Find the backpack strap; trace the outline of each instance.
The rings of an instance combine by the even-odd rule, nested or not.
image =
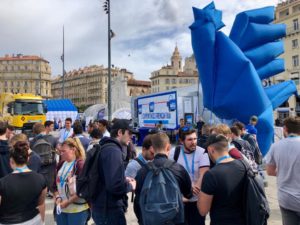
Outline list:
[[[248,163],[243,160],[238,160],[242,162],[240,163],[242,163],[244,167],[246,172],[245,171],[245,176],[255,177],[255,174],[252,170]]]
[[[179,145],[177,146],[176,146],[173,159],[174,159],[175,162],[177,162],[180,154],[181,146]]]
[[[137,157],[138,158],[133,159],[138,162],[141,167],[145,166],[145,165],[142,160]]]
[[[232,140],[231,144],[232,143],[240,152],[242,150],[242,146],[240,142],[236,140]]]

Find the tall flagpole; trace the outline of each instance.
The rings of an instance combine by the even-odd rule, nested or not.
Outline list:
[[[65,66],[64,61],[65,63],[64,56],[64,25],[63,27],[63,53],[61,57],[61,58],[63,65],[61,66],[63,66],[62,70],[63,68],[62,75],[62,99],[66,98],[65,97],[64,88],[65,90],[64,84],[65,86],[64,82],[65,84]]]

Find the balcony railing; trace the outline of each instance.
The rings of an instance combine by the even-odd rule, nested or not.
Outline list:
[[[295,34],[300,32],[300,31],[299,27],[290,27],[288,28],[287,29],[287,33],[286,31],[287,35],[290,35]]]

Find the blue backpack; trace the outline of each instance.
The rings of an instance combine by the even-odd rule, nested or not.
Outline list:
[[[183,205],[181,192],[178,185],[177,181],[172,173],[169,168],[176,162],[169,160],[167,160],[162,167],[156,167],[153,162],[149,162],[146,166],[148,168],[148,172],[146,177],[142,188],[139,202],[143,221],[143,225],[158,225],[173,224],[184,223],[184,209]]]

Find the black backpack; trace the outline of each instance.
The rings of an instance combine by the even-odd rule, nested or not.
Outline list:
[[[140,205],[143,222],[144,225],[148,225],[179,224],[184,223],[184,209],[181,192],[175,177],[170,169],[175,162],[168,159],[161,167],[157,167],[153,162],[149,162],[146,166],[147,166],[148,171],[144,181],[140,195],[139,204]]]
[[[80,198],[84,198],[85,200],[89,202],[96,197],[98,192],[99,174],[98,168],[101,149],[101,148],[100,144],[95,144],[92,149],[88,151],[85,162],[81,174],[77,177],[76,184],[76,190],[77,194]]]
[[[247,163],[242,160],[241,161],[246,169],[243,194],[243,210],[245,218],[246,225],[267,225],[267,221],[269,217],[270,213],[269,203],[265,194],[264,188],[263,181],[258,178],[253,172]]]
[[[84,198],[87,202],[91,202],[91,200],[93,200],[97,197],[99,184],[100,180],[99,177],[99,158],[101,154],[101,149],[104,147],[102,146],[110,144],[105,143],[105,145],[95,144],[91,150],[87,152],[86,158],[81,174],[77,177],[76,184],[76,190],[77,194],[80,198]]]
[[[259,165],[263,164],[262,163],[263,157],[257,142],[255,138],[254,139],[253,135],[246,133],[248,134],[246,134],[241,138],[246,141],[252,146],[254,154],[255,162]]]
[[[254,158],[254,155],[252,149],[250,145],[247,141],[243,140],[240,140],[236,139],[231,142],[247,159],[249,164],[251,168],[254,172],[258,172],[258,168]]]
[[[40,156],[41,162],[41,166],[45,166],[53,164],[55,161],[55,152],[52,147],[52,145],[43,138],[38,138],[40,139],[37,139],[32,148],[32,150]]]

